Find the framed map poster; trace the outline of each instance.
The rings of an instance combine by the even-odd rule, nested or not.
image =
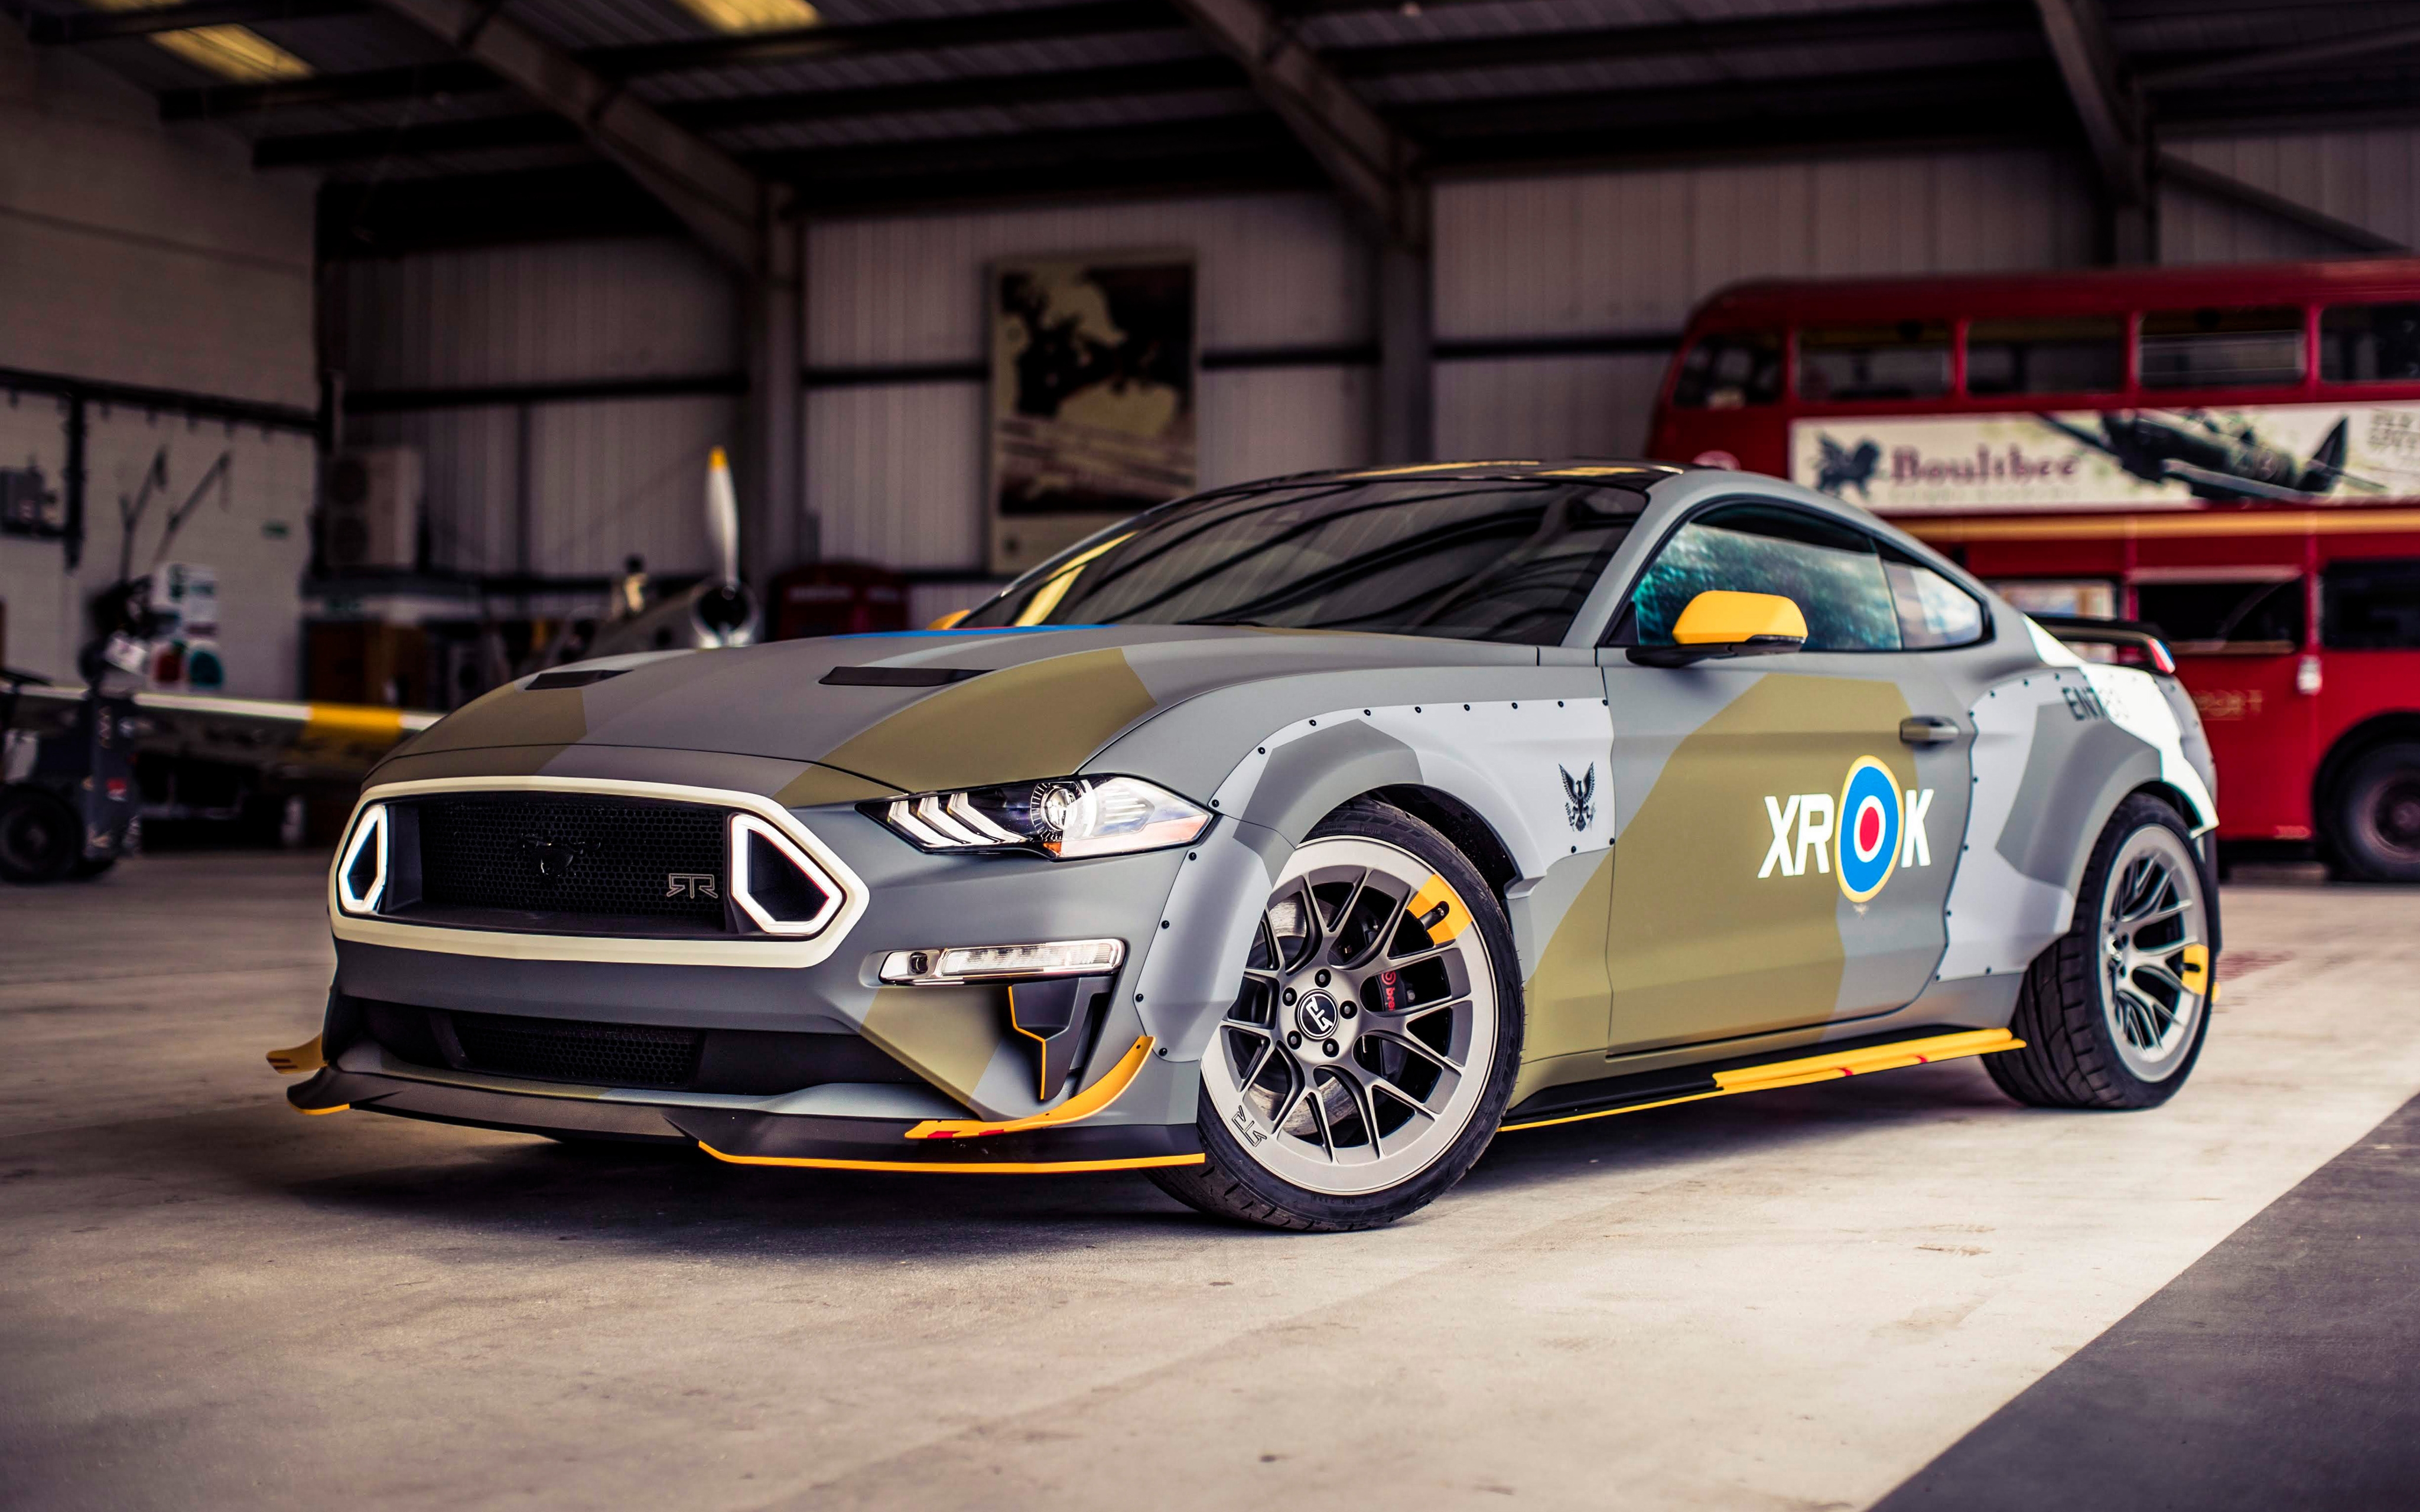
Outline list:
[[[1196,269],[1188,251],[1002,259],[989,270],[990,379],[987,485],[989,567],[998,574],[1016,574],[1125,515],[1193,490],[1197,473]]]

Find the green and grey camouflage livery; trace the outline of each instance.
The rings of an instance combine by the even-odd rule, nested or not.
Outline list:
[[[685,1139],[726,1159],[814,1166],[1013,1170],[1200,1165],[1252,1120],[1203,1092],[1205,1059],[1238,1057],[1213,1079],[1233,1103],[1264,1036],[1368,1036],[1326,1054],[1397,1070],[1302,1079],[1306,1155],[1351,1164],[1348,1103],[1359,1088],[1368,1162],[1426,1125],[1486,1051],[1388,1027],[1396,973],[1361,981],[1336,1022],[1281,965],[1288,928],[1344,939],[1314,878],[1300,916],[1272,903],[1314,832],[1379,803],[1435,831],[1460,859],[1407,866],[1379,922],[1409,963],[1438,959],[1473,910],[1500,915],[1514,962],[1471,957],[1451,971],[1507,973],[1511,1088],[1469,1115],[1495,1128],[1608,1107],[1700,1070],[2009,1026],[2028,966],[2074,927],[2097,839],[2130,796],[2168,805],[2206,869],[2216,782],[2191,703],[2168,679],[2078,656],[1923,544],[1838,501],[1760,475],[1639,465],[1492,463],[1283,479],[1216,500],[1438,497],[1457,487],[1553,501],[1584,495],[1605,526],[1551,643],[1321,627],[1321,622],[1054,624],[1048,612],[1093,559],[1114,561],[1143,516],[1021,579],[990,626],[608,658],[502,687],[402,746],[372,773],[329,887],[338,964],[316,1073],[291,1094],[306,1112],[349,1107],[573,1136]],[[1673,657],[1652,600],[1696,585],[1761,593],[1780,582],[1815,628],[1792,654]],[[1159,843],[1053,853],[1042,825],[1112,777],[1169,798]],[[1854,602],[1870,578],[1885,622],[1862,643]],[[1238,1011],[1265,974],[1285,1006]],[[1058,955],[949,955],[1078,941]],[[1479,877],[1488,897],[1464,901],[1452,877]]]

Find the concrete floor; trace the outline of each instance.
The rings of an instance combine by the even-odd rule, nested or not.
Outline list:
[[[1130,1177],[903,1179],[737,1169],[678,1154],[583,1152],[535,1140],[360,1115],[296,1117],[260,1053],[313,1033],[329,969],[318,861],[299,856],[146,857],[93,886],[0,892],[0,1504],[29,1507],[389,1506],[1214,1507],[1237,1504],[1860,1507],[1894,1490],[2420,1091],[2420,892],[2326,887],[2287,872],[2228,889],[2226,994],[2194,1084],[2163,1111],[2093,1116],[2019,1109],[1969,1061],[1504,1137],[1456,1194],[1394,1229],[1322,1239],[1215,1227]]]

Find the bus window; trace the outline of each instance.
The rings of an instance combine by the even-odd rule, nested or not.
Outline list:
[[[1900,649],[1898,611],[1872,538],[1852,528],[1787,507],[1761,504],[1723,505],[1687,523],[1672,535],[1635,587],[1624,625],[1642,645],[1670,645],[1672,623],[1699,593],[1719,590],[1773,594],[1797,602],[1807,623],[1807,651],[1869,651]]]
[[[1992,579],[1986,584],[2016,609],[2028,614],[2044,613],[2103,619],[2117,618],[2116,583],[2103,579]]]
[[[2304,600],[2300,579],[2283,580],[2160,581],[2137,583],[2137,619],[2156,625],[2174,651],[2186,654],[2272,655],[2289,653],[2303,643]]]
[[[2320,316],[2321,375],[2324,381],[2349,383],[2420,379],[2420,303],[2399,302],[2325,308]]]
[[[2344,561],[2330,564],[2322,570],[2321,643],[2332,649],[2420,649],[2420,559]]]
[[[2145,388],[2230,387],[2299,384],[2304,377],[2304,312],[2295,306],[2147,312],[2142,324],[2140,383]]]
[[[1982,638],[1985,618],[1979,602],[1931,567],[1885,545],[1880,548],[1897,612],[1902,645],[1908,649],[1937,649],[1969,644]]]
[[[1864,324],[1803,328],[1799,333],[1799,396],[1819,401],[1890,400],[1938,397],[1949,393],[1951,332],[1946,322],[1911,320],[1885,324]]]
[[[2102,393],[2123,389],[2125,374],[2125,320],[2118,316],[1974,321],[1967,338],[1967,391],[1973,394]]]
[[[1701,337],[1683,360],[1670,400],[1675,408],[1723,409],[1775,403],[1780,395],[1783,341],[1779,332],[1720,332]]]

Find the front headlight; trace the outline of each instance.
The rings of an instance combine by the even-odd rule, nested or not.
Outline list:
[[[864,811],[926,851],[1031,850],[1062,859],[1132,853],[1192,843],[1207,828],[1213,814],[1150,782],[1127,776],[1100,778],[1078,777],[922,795],[863,806]]]

